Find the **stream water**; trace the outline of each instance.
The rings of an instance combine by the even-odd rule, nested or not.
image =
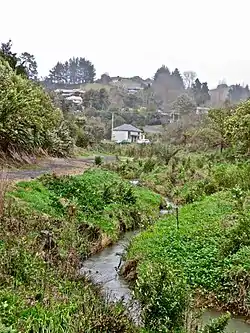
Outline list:
[[[132,294],[128,284],[118,273],[121,262],[122,255],[125,251],[132,237],[136,235],[138,231],[126,232],[123,238],[115,244],[92,256],[84,262],[81,270],[81,274],[85,274],[94,284],[98,284],[102,286],[102,290],[108,300],[116,302],[119,301],[123,301],[128,309],[132,319],[138,324],[140,323],[140,309],[139,304],[132,300]],[[240,318],[232,318],[229,322],[227,329],[227,332],[232,333],[250,333],[250,325],[246,323]],[[222,314],[216,311],[206,310],[202,317],[204,323],[207,323],[211,319],[218,317],[218,316]],[[173,208],[161,210],[159,214],[169,214],[176,207],[166,199],[167,205]],[[137,180],[134,185],[138,184]]]
[[[138,303],[132,300],[132,294],[128,284],[118,273],[119,267],[122,262],[122,255],[126,250],[127,245],[133,236],[135,236],[137,232],[126,232],[123,238],[115,244],[92,256],[90,258],[83,262],[83,265],[81,269],[81,274],[85,274],[94,284],[102,285],[102,291],[107,300],[114,302],[123,301],[127,308],[131,318],[135,323],[140,324],[140,308]]]

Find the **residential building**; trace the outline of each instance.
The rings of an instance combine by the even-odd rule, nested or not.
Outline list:
[[[112,141],[118,142],[127,141],[132,142],[136,142],[141,139],[144,139],[144,137],[141,130],[137,128],[132,125],[128,124],[124,124],[122,125],[117,127],[113,129],[112,136]]]
[[[208,113],[210,109],[211,108],[205,107],[197,107],[196,109],[196,113],[197,115],[204,114],[208,114]]]

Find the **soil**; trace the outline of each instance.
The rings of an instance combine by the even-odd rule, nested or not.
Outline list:
[[[34,179],[44,174],[49,173],[54,173],[58,175],[80,174],[93,165],[96,157],[76,157],[74,158],[48,158],[36,161],[36,164],[25,166],[19,169],[12,170],[10,169],[2,169],[2,177],[12,181],[17,181]],[[105,162],[112,161],[116,158],[113,156],[106,156],[103,158]]]

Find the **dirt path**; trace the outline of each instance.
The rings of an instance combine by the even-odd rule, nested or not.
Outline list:
[[[74,174],[79,174],[94,164],[95,157],[78,157],[76,158],[70,158],[66,159],[62,158],[50,158],[41,160],[36,164],[28,166],[24,169],[14,170],[5,170],[6,176],[9,180],[17,181],[18,180],[28,180],[33,179],[42,175],[46,173],[56,173],[57,175]],[[105,156],[103,161],[111,161],[116,158],[113,156]]]

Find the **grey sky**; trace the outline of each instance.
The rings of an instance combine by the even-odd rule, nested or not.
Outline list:
[[[16,52],[26,51],[35,55],[38,62],[40,75],[46,75],[51,67],[59,60],[64,61],[73,56],[83,56],[93,62],[97,70],[97,76],[107,71],[110,75],[151,77],[159,66],[165,64],[172,70],[177,66],[181,71],[194,70],[202,81],[206,80],[212,89],[219,81],[225,79],[228,84],[237,83],[250,83],[250,71],[249,20],[250,0],[153,0],[73,0],[69,1],[49,0],[9,0],[1,2],[0,41],[6,41],[11,37]]]

